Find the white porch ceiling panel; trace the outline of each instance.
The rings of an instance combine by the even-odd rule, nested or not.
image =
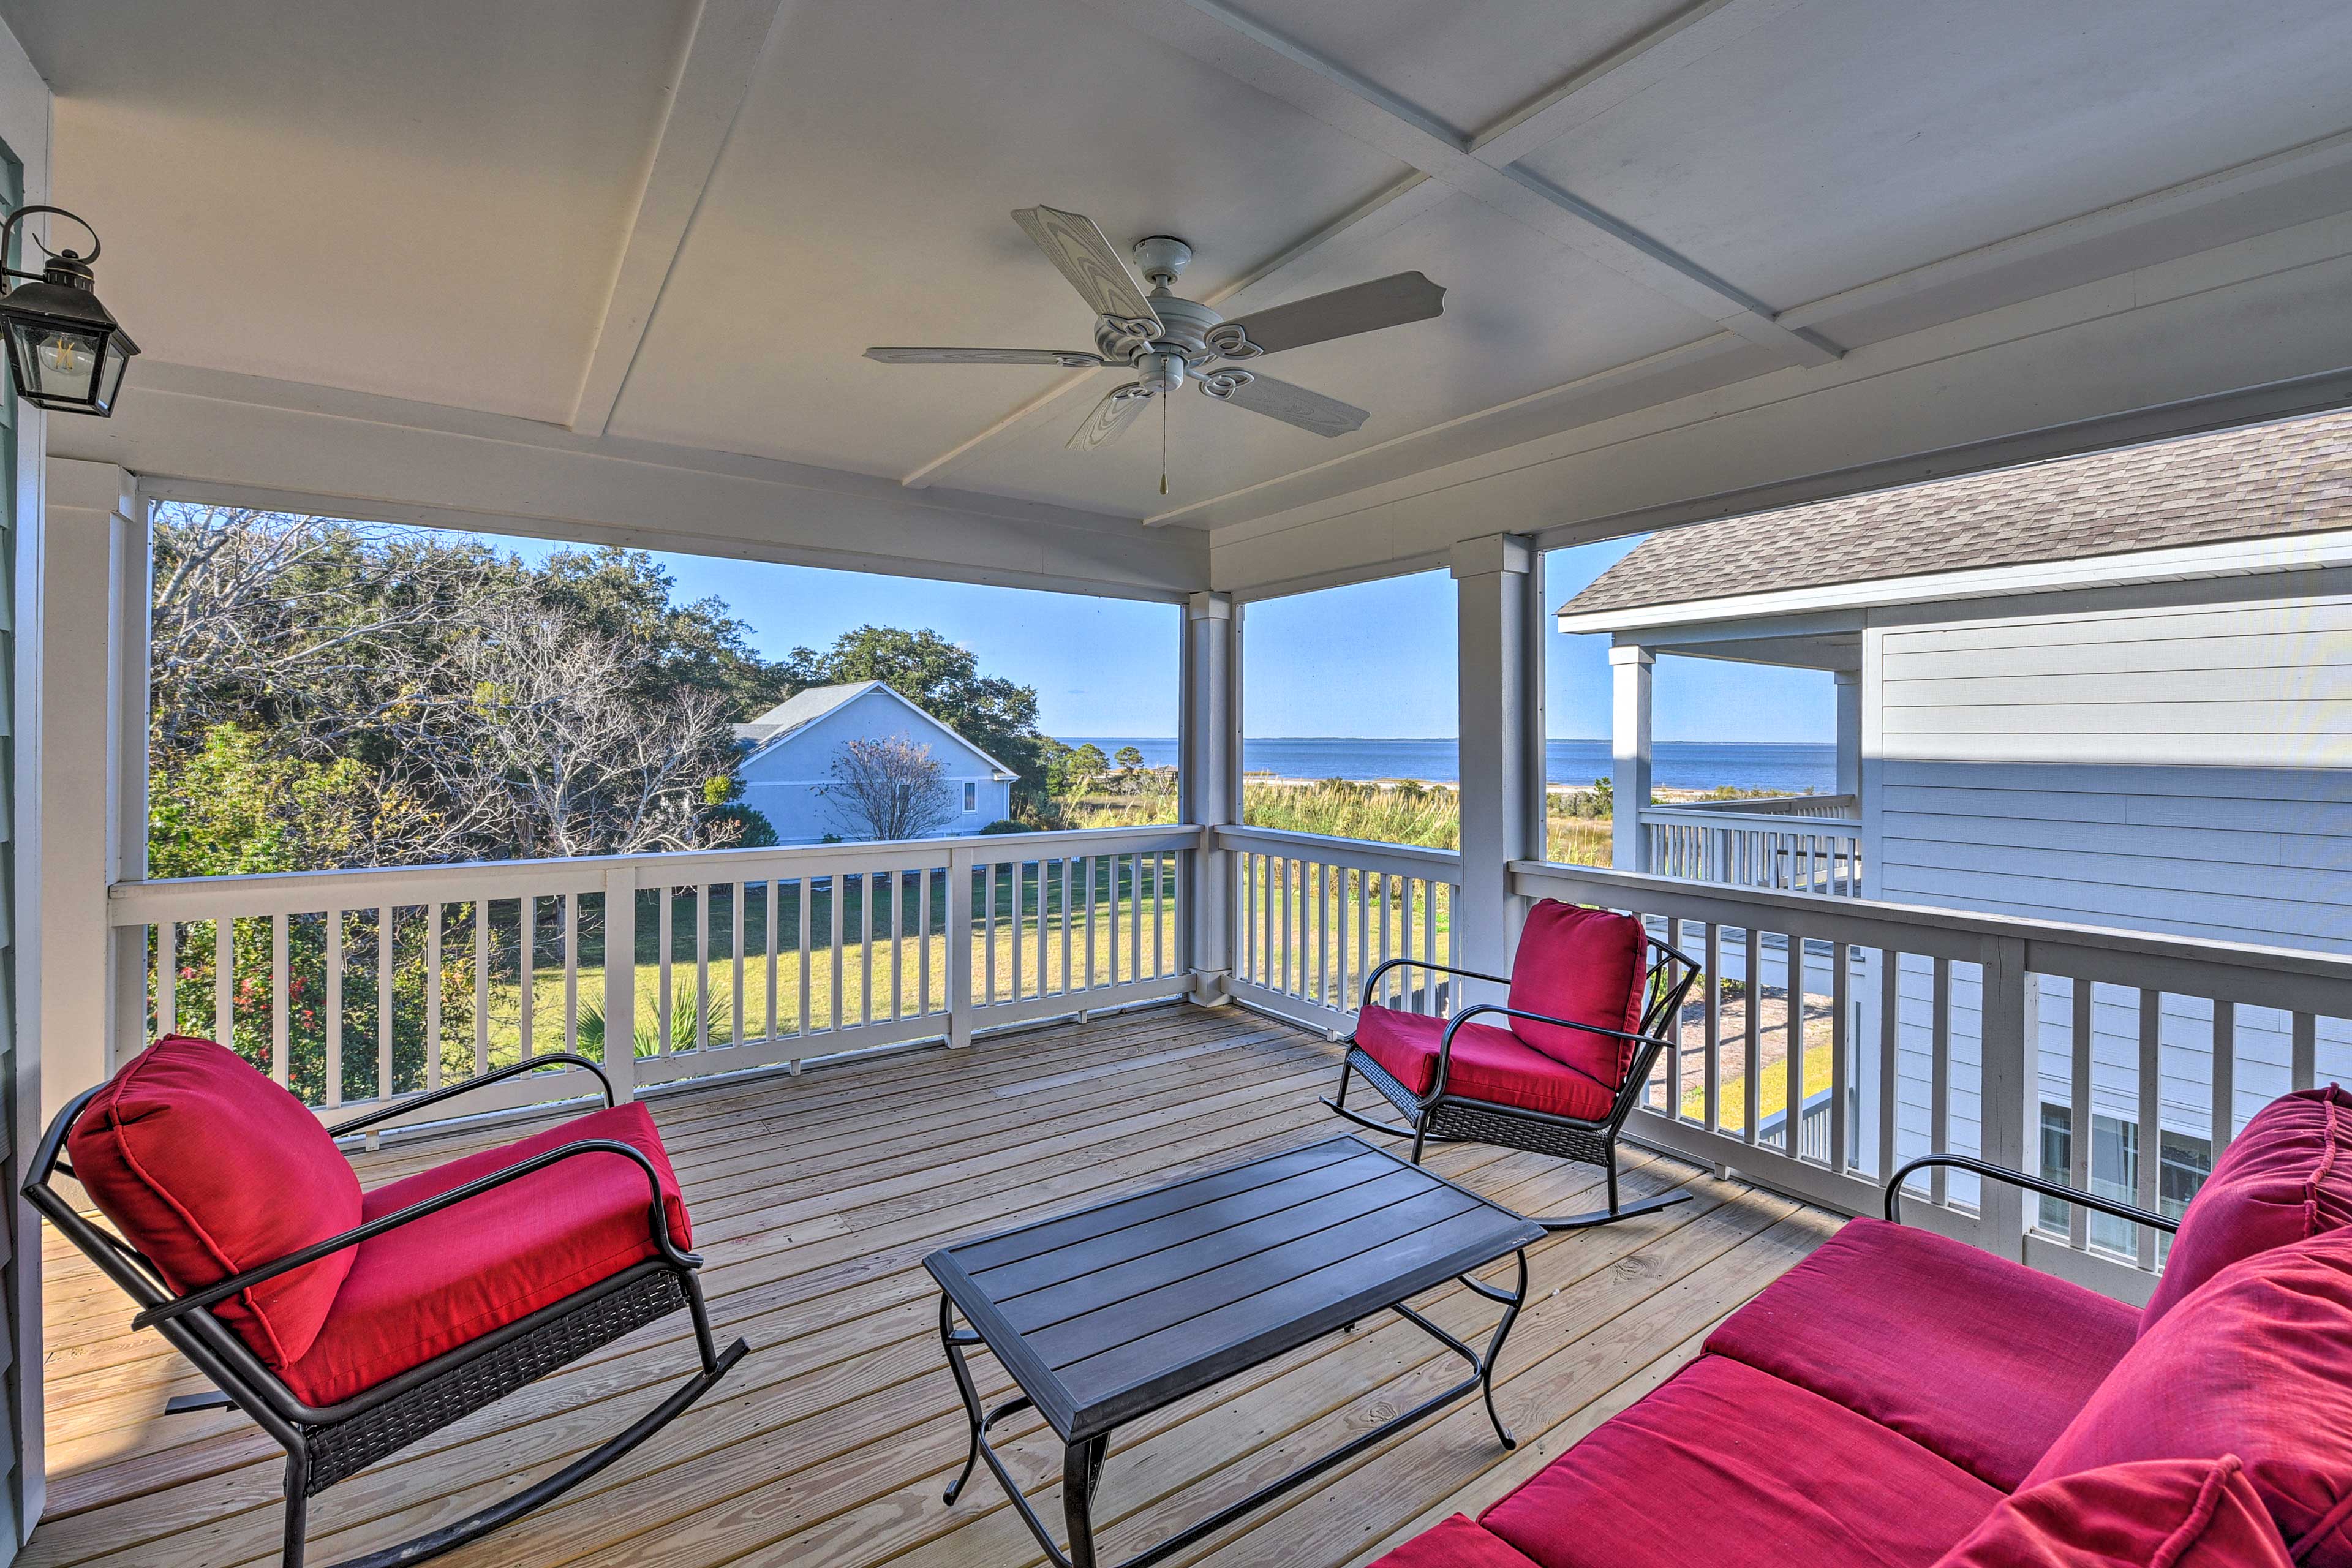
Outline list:
[[[1827,487],[1861,466],[2352,367],[2352,310],[2326,312],[2283,338],[2243,285],[2284,301],[2330,299],[2331,222],[2352,206],[2352,13],[2340,0],[1971,0],[1964,5],[1838,0],[0,0],[5,17],[57,89],[55,191],[106,234],[105,296],[151,352],[110,426],[59,432],[76,449],[266,488],[269,475],[202,473],[192,404],[267,377],[275,430],[299,410],[432,405],[546,428],[533,450],[719,468],[750,459],[924,495],[942,519],[972,496],[1126,526],[1213,530],[1219,558],[1358,573],[1428,555],[1454,533],[1663,516],[1717,483]],[[1234,313],[1415,268],[1449,289],[1443,318],[1285,354],[1275,374],[1372,410],[1361,431],[1330,441],[1190,395],[1173,406],[1171,496],[1159,496],[1157,410],[1106,450],[1073,454],[1063,442],[1117,373],[870,363],[870,342],[1090,347],[1087,312],[1008,217],[1036,202],[1091,214],[1117,245],[1174,232],[1197,250],[1181,291]],[[2160,309],[2126,281],[2211,275],[2210,312],[2193,283],[2165,283],[2167,320],[2213,326],[2137,376],[2074,377],[2068,402],[2028,372],[2014,406],[1937,413],[1938,343],[2006,344],[2004,364],[2066,353],[2073,322]],[[1635,429],[1727,430],[1739,461],[1614,458]],[[1906,416],[1853,421],[1854,391],[1902,367]],[[1566,448],[1580,453],[1565,510],[1538,466]],[[1803,439],[1750,440],[1764,408]]]

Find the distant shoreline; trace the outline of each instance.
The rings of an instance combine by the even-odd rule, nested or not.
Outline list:
[[[1244,770],[1250,778],[1294,784],[1338,779],[1359,784],[1417,784],[1453,788],[1458,780],[1457,743],[1452,740],[1250,737],[1244,742]],[[1835,748],[1829,742],[1665,742],[1654,750],[1654,788],[1662,799],[1727,787],[1791,794],[1835,791]],[[1612,773],[1611,742],[1594,739],[1554,739],[1547,743],[1547,781],[1554,789],[1585,789]],[[1108,756],[1132,745],[1149,766],[1174,765],[1178,742],[1168,737],[1063,737],[1070,744],[1093,743]]]

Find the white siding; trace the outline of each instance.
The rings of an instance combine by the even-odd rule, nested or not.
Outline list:
[[[2352,952],[2352,599],[2341,595],[2168,607],[2079,608],[2062,614],[1885,627],[1875,640],[1874,891],[1882,898],[2267,944]],[[2165,1126],[2202,1135],[2210,1123],[2210,1007],[2201,1002],[2165,997],[2159,1024]],[[2139,997],[2102,986],[2094,1002],[2094,1102],[2101,1110],[2136,1121]],[[2243,1007],[2237,1014],[2239,1116],[2287,1088],[2287,1018]],[[2068,1099],[2070,994],[2065,981],[2043,983],[2044,1084],[2050,1099]],[[2318,1078],[2352,1077],[2352,1026],[2321,1021]],[[1956,1058],[1975,1073],[1974,977],[1956,978]],[[1906,1131],[1925,1131],[1925,1056],[1900,1089]],[[1905,1013],[1926,1006],[1928,975],[1905,964]],[[1955,1122],[1975,1110],[1955,1075]],[[1974,1146],[1974,1125],[1954,1126],[1955,1145]]]
[[[740,770],[745,787],[742,804],[763,814],[784,843],[815,843],[829,834],[854,838],[857,831],[845,823],[823,792],[829,784],[834,755],[847,741],[904,736],[929,746],[944,765],[950,796],[950,816],[939,831],[941,836],[971,834],[1010,815],[1010,783],[996,780],[992,765],[950,730],[881,691],[868,691],[757,753]],[[970,813],[962,809],[967,783],[976,786],[977,805]]]

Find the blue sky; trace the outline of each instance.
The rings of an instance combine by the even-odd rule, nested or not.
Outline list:
[[[752,641],[764,657],[781,658],[796,646],[824,647],[842,632],[867,623],[930,628],[974,651],[983,670],[1036,687],[1045,731],[1064,737],[1173,735],[1177,725],[1180,613],[1174,606],[687,555],[657,554],[687,600],[715,595],[752,627]],[[1454,587],[1442,571],[1249,605],[1244,672],[1247,732],[1263,737],[1318,736],[1452,737],[1456,718]],[[1661,741],[1832,741],[1834,699],[1828,675],[1669,657],[1657,665],[1655,723]],[[1603,637],[1562,636],[1547,626],[1548,729],[1555,739],[1607,735],[1611,682]],[[1634,541],[1612,541],[1547,556],[1547,598],[1556,608],[1631,548]],[[558,546],[530,540],[486,539],[536,561]]]

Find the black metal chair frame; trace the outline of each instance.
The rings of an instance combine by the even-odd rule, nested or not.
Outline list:
[[[679,1249],[671,1235],[657,1173],[644,1152],[616,1139],[588,1140],[554,1149],[193,1292],[173,1297],[157,1266],[118,1236],[92,1223],[48,1184],[52,1173],[74,1174],[60,1155],[73,1123],[102,1085],[76,1097],[53,1121],[37,1149],[22,1194],[139,1305],[132,1328],[153,1328],[213,1381],[223,1395],[174,1399],[169,1409],[240,1407],[287,1449],[283,1568],[302,1568],[308,1499],[342,1479],[648,1322],[682,1308],[690,1312],[701,1370],[624,1431],[528,1488],[461,1520],[402,1543],[348,1560],[337,1568],[388,1568],[440,1555],[530,1513],[622,1458],[698,1401],[747,1352],[745,1341],[717,1350],[698,1280],[699,1256]],[[650,1227],[658,1255],[331,1406],[305,1404],[210,1309],[251,1287],[570,1159],[593,1152],[623,1156],[640,1167],[650,1186]],[[599,1065],[572,1053],[555,1053],[393,1104],[328,1129],[337,1138],[546,1066],[583,1067],[598,1076],[608,1108],[616,1100]]]
[[[1575,1022],[1494,1003],[1477,1003],[1450,1016],[1441,1040],[1437,1069],[1426,1094],[1417,1095],[1350,1039],[1337,1095],[1322,1102],[1346,1120],[1375,1131],[1412,1138],[1412,1163],[1420,1163],[1428,1142],[1475,1142],[1517,1149],[1601,1166],[1606,1173],[1607,1208],[1535,1220],[1549,1231],[1576,1230],[1649,1214],[1688,1200],[1690,1194],[1678,1190],[1628,1204],[1620,1199],[1615,1148],[1623,1122],[1645,1094],[1657,1055],[1676,1044],[1663,1034],[1675,1021],[1700,972],[1698,964],[1669,943],[1644,933],[1654,960],[1647,966],[1647,998],[1638,1033]],[[1609,1115],[1598,1120],[1583,1120],[1450,1093],[1448,1082],[1454,1036],[1464,1024],[1486,1014],[1544,1023],[1633,1042],[1634,1048],[1624,1081],[1615,1088]],[[1388,960],[1364,980],[1359,1009],[1370,1006],[1381,980],[1391,968],[1409,967],[1509,986],[1508,978],[1408,957]],[[1401,1125],[1363,1116],[1345,1105],[1349,1078],[1360,1073],[1405,1121]]]
[[[2177,1233],[2180,1222],[2171,1217],[1969,1156],[1946,1153],[1922,1156],[1900,1166],[1885,1185],[1885,1217],[1891,1223],[1901,1224],[1901,1202],[1909,1178],[1917,1171],[1938,1167],[1956,1168],[2105,1214],[2170,1235]]]

